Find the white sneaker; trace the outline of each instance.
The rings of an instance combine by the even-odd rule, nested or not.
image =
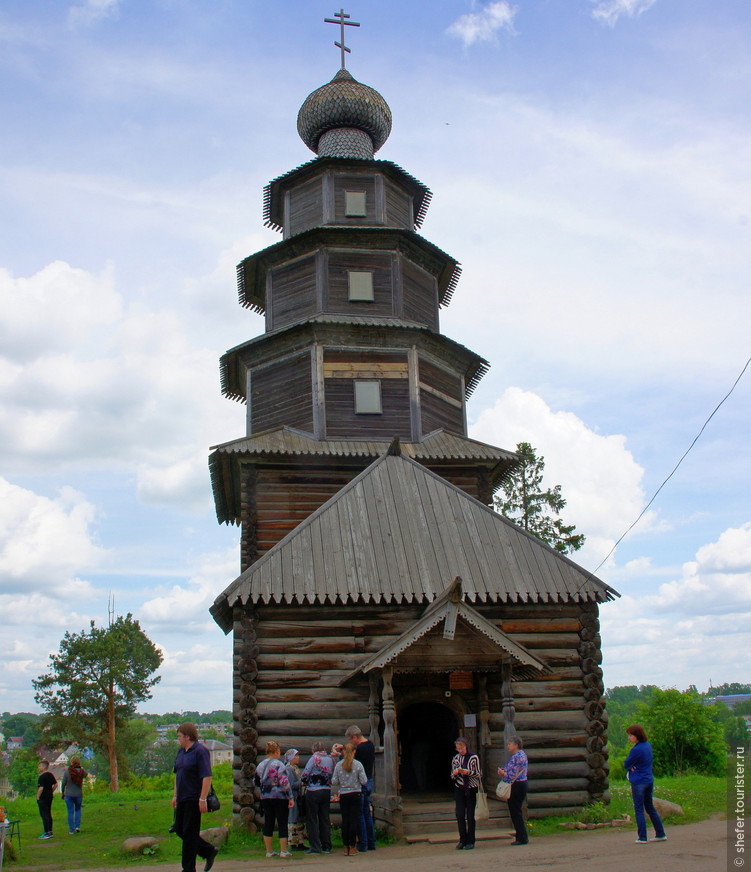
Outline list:
[[[664,836],[657,837],[657,836],[653,837],[650,841],[656,842],[665,841],[667,840],[667,835],[662,835]]]
[[[279,856],[282,858],[288,858],[292,856],[291,852],[287,851],[282,851]]]
[[[266,857],[269,858],[273,857],[278,856],[278,852],[272,851],[270,852],[266,852]]]

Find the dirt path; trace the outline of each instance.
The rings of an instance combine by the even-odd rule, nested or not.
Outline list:
[[[308,868],[320,871],[360,869],[369,872],[436,872],[446,870],[461,872],[484,872],[496,868],[521,872],[581,872],[585,870],[600,872],[723,872],[726,868],[726,821],[714,819],[668,829],[668,842],[635,845],[635,832],[616,829],[565,833],[534,838],[528,846],[517,847],[497,842],[479,843],[474,852],[455,851],[452,846],[423,844],[389,846],[372,853],[349,858],[340,853],[318,857],[295,855],[292,859],[222,860],[221,854],[214,865],[214,872],[244,872]],[[144,872],[177,872],[179,866],[170,864],[139,865],[138,869]],[[124,866],[117,869],[84,870],[86,872],[123,872]]]

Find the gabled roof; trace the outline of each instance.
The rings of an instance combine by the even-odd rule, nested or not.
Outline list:
[[[273,603],[430,603],[443,593],[449,580],[461,576],[468,602],[538,602],[605,601],[618,595],[611,587],[444,479],[398,452],[398,445],[374,462],[240,575],[214,602],[210,612],[227,633],[231,627],[233,605]]]
[[[513,661],[515,677],[525,679],[532,679],[550,670],[546,664],[513,640],[462,600],[461,580],[457,577],[447,590],[426,609],[421,618],[395,639],[389,642],[377,652],[364,660],[339,682],[344,684],[359,674],[366,674],[374,669],[380,669],[392,663],[397,671],[414,671],[418,662],[420,671],[451,671],[454,667],[449,659],[433,664],[420,659],[420,651],[412,664],[400,664],[400,656],[410,649],[415,649],[420,640],[430,633],[435,637],[437,625],[444,624],[443,637],[449,644],[455,641],[457,621],[461,620],[477,633],[486,644],[482,647],[493,649],[498,661]],[[477,656],[479,645],[475,642],[472,650],[467,650],[466,639],[462,638],[455,653],[457,660],[465,663]],[[482,663],[473,665],[483,671]]]

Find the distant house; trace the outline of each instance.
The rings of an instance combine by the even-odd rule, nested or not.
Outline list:
[[[227,762],[231,762],[233,758],[233,747],[221,741],[208,739],[209,740],[200,740],[203,745],[209,750],[212,767],[220,763]]]
[[[23,748],[23,737],[9,737],[7,744],[7,751],[12,752]]]

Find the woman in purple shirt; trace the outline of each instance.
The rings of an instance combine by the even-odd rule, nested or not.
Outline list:
[[[517,736],[512,736],[507,743],[507,749],[511,755],[506,764],[505,768],[498,768],[498,774],[502,780],[511,784],[511,793],[507,801],[510,817],[515,829],[515,840],[511,844],[515,846],[528,844],[528,837],[522,808],[527,795],[527,785],[528,759],[522,748],[522,740]]]

